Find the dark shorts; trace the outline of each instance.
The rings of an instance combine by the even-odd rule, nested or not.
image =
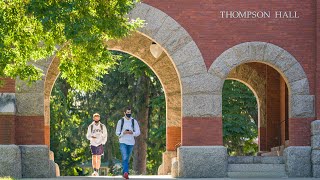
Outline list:
[[[96,147],[97,146],[92,146],[91,144],[90,148],[91,148],[92,155],[102,155],[104,152],[103,145],[100,145]]]

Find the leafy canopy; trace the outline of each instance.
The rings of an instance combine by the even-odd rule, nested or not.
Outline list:
[[[130,32],[143,25],[143,21],[139,19],[133,20],[128,19],[127,14],[139,0],[2,0],[0,4],[0,77],[19,78],[30,83],[40,79],[43,75],[42,70],[34,65],[35,62],[55,55],[60,61],[60,65],[61,77],[65,79],[73,88],[86,91],[94,91],[100,88],[103,84],[97,79],[102,77],[110,66],[115,63],[116,56],[112,55],[106,48],[104,42],[110,39],[115,39],[127,36]]]

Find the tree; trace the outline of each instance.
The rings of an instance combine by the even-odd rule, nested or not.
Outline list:
[[[223,126],[223,138],[225,146],[227,146],[229,155],[254,155],[258,150],[258,145],[254,141],[258,135],[257,129],[258,119],[257,102],[256,98],[252,92],[247,86],[240,82],[233,80],[226,80],[223,87],[222,102]]]
[[[34,63],[39,60],[54,56],[60,60],[60,65],[61,77],[65,79],[75,89],[87,91],[94,91],[100,89],[103,84],[96,78],[100,78],[107,73],[108,68],[115,63],[115,56],[110,53],[105,47],[104,42],[110,39],[121,38],[127,35],[138,27],[141,27],[143,22],[139,19],[133,20],[129,20],[126,16],[139,0],[46,0],[2,0],[0,4],[0,77],[19,78],[31,83],[42,78],[43,74],[40,68],[36,67]]]

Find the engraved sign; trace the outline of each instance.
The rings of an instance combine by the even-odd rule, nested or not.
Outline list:
[[[271,18],[280,19],[296,19],[300,18],[299,15],[300,14],[296,11],[220,11],[220,17],[226,19],[267,19]]]

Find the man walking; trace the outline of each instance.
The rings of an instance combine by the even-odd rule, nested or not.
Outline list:
[[[122,160],[123,176],[125,179],[129,179],[129,164],[130,158],[135,142],[134,136],[135,137],[136,137],[140,135],[140,128],[138,123],[135,119],[131,117],[132,112],[130,107],[128,107],[124,109],[124,117],[118,121],[116,129],[116,134],[119,138],[120,145],[120,149],[122,156]]]
[[[103,155],[104,151],[103,146],[107,141],[107,130],[105,125],[100,122],[100,116],[98,113],[94,113],[96,114],[93,114],[93,122],[89,125],[86,136],[89,141],[90,139],[90,146],[92,154],[92,164],[94,172],[93,172],[92,176],[99,176],[99,171],[101,163],[101,155]]]

